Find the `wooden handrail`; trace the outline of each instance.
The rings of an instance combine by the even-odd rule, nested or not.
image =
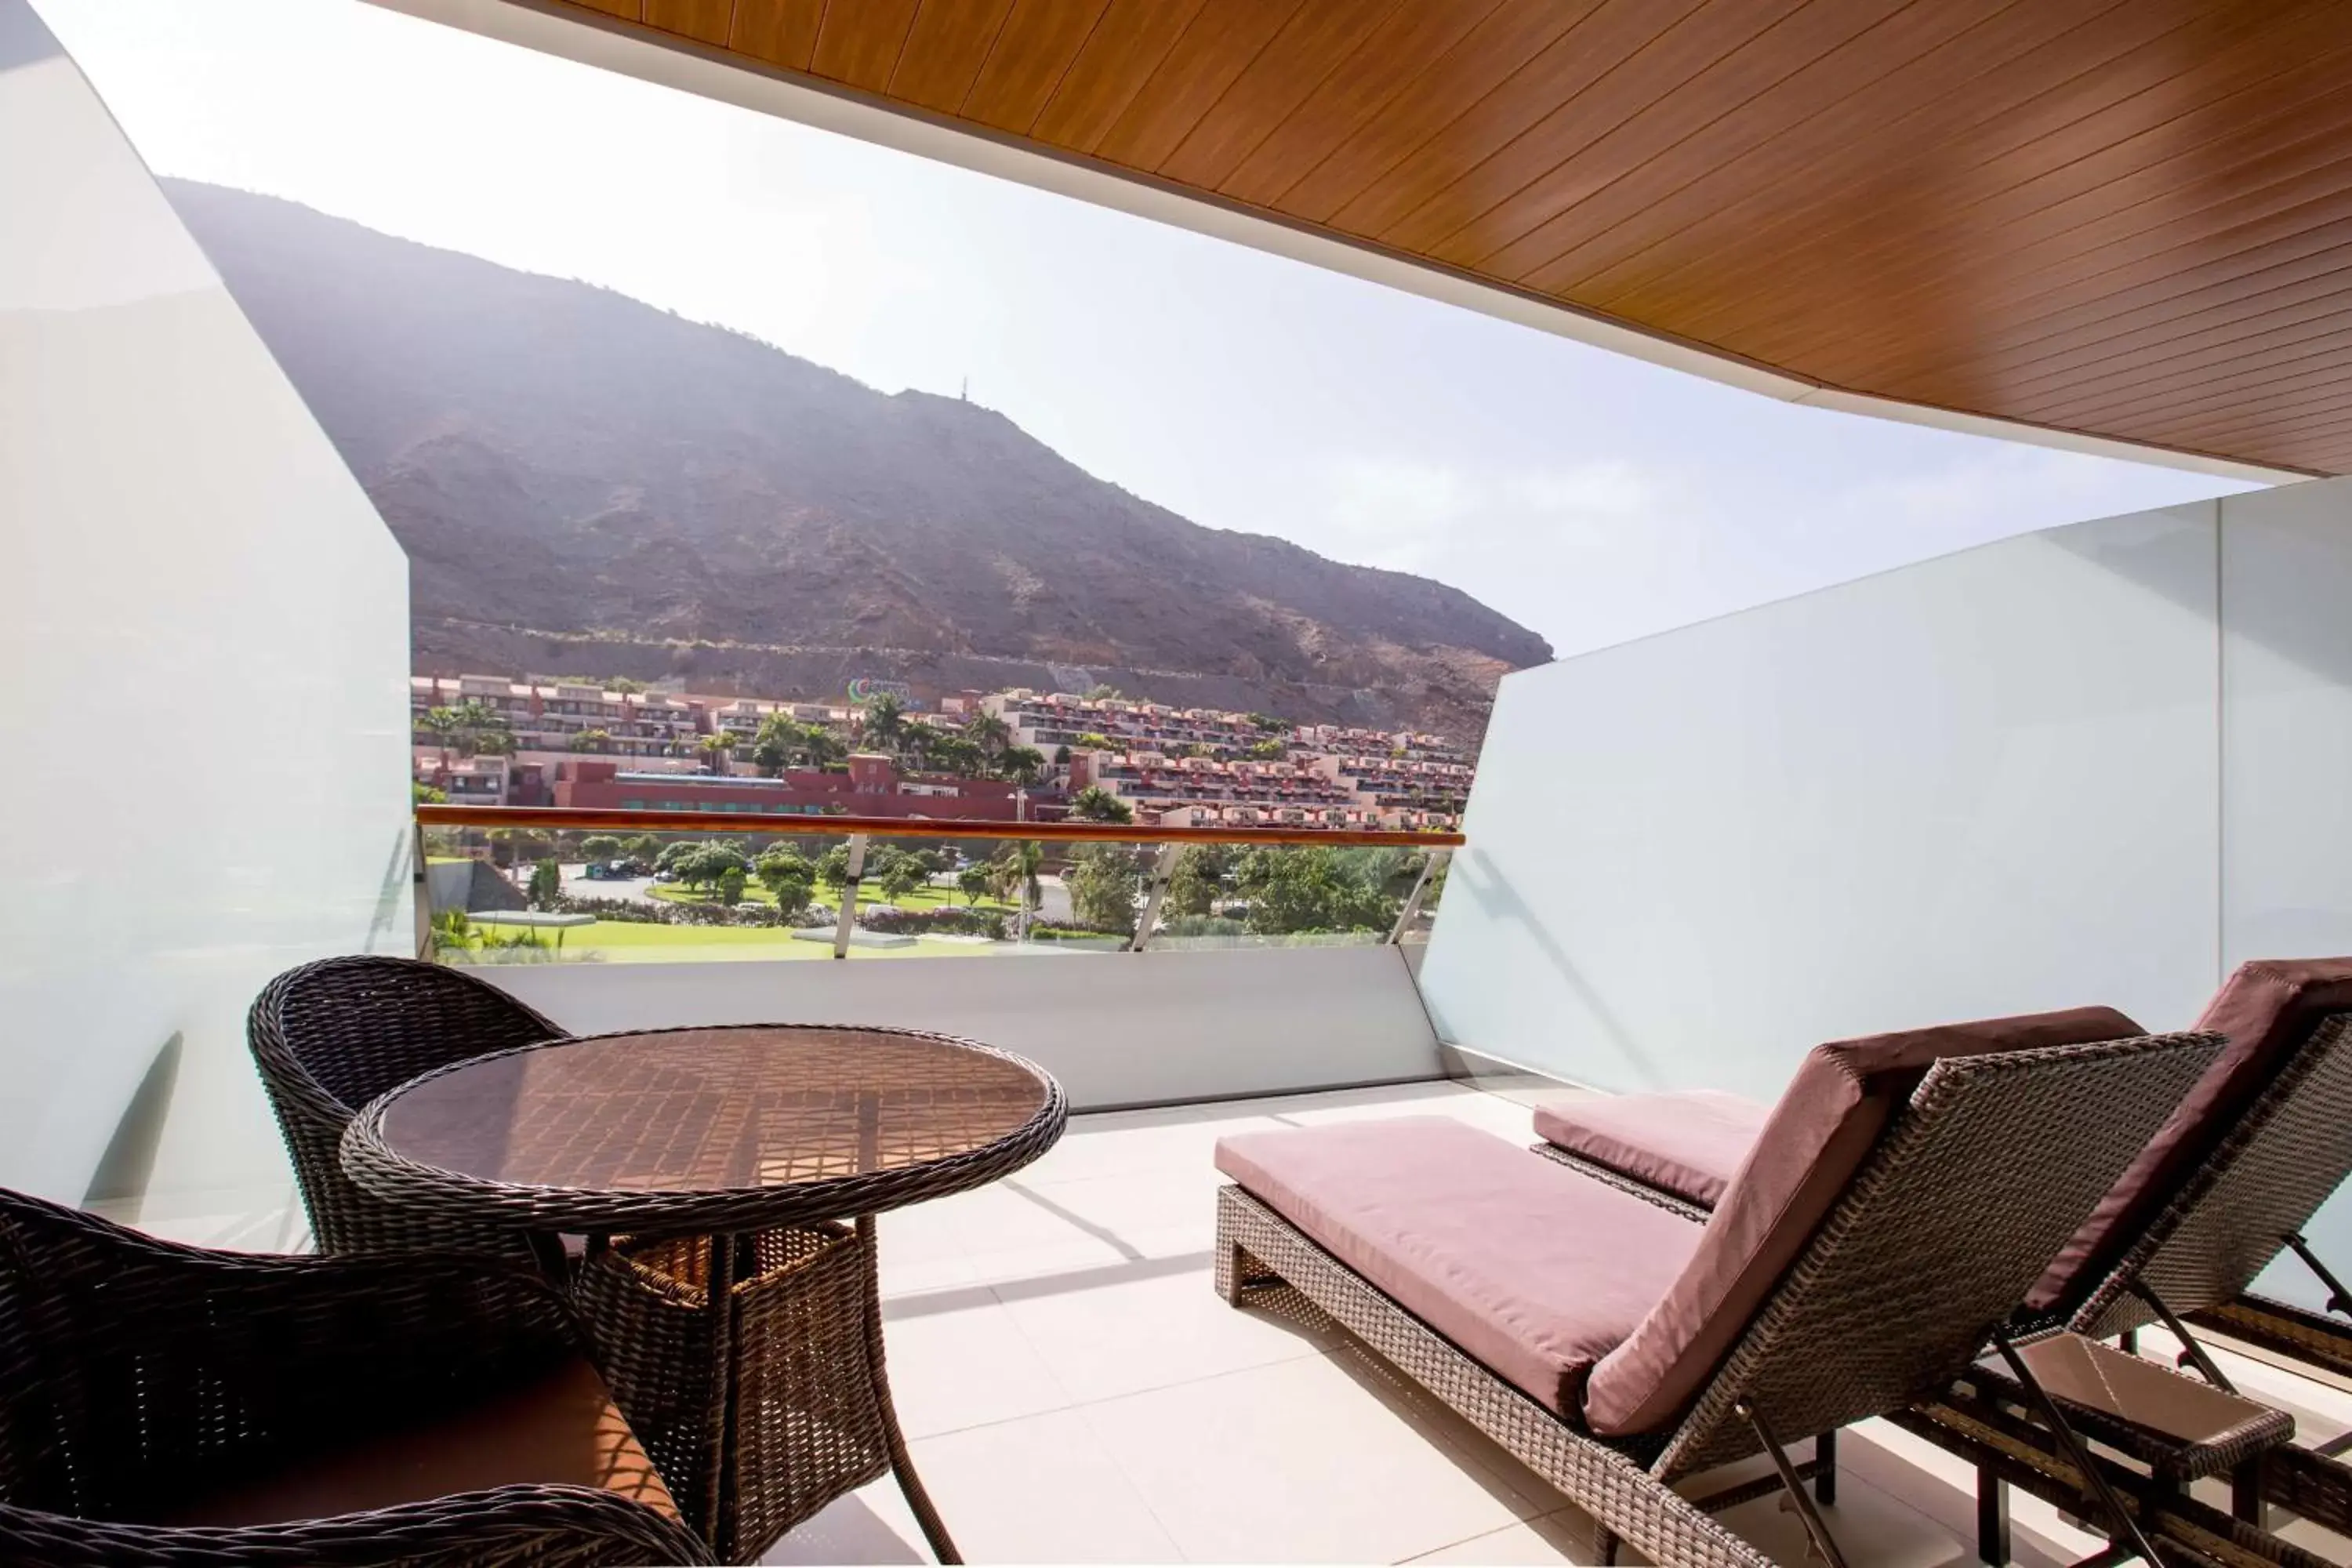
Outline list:
[[[839,835],[1146,844],[1303,845],[1454,848],[1467,842],[1461,833],[1328,828],[1259,828],[1132,826],[1090,822],[1020,822],[771,814],[756,812],[701,812],[420,804],[414,810],[420,826],[589,831],[754,833],[772,837]]]

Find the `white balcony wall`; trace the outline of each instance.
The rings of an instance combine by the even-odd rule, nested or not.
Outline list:
[[[271,973],[320,953],[413,947],[404,833],[407,780],[406,569],[396,545],[80,73],[22,0],[0,3],[0,577],[11,597],[0,625],[0,664],[12,673],[0,746],[0,819],[8,823],[7,893],[0,913],[0,1184],[103,1205],[162,1228],[202,1232],[205,1215],[286,1213],[289,1169],[243,1044],[243,1010]],[[135,715],[100,741],[91,714]],[[269,1246],[266,1224],[240,1238]]]
[[[1444,1040],[1572,1080],[1617,1090],[1713,1085],[1770,1099],[1809,1047],[1828,1038],[1968,1017],[2105,1002],[2159,1029],[2187,1026],[2241,958],[2352,953],[2352,482],[2339,479],[2026,535],[1507,678],[1503,684],[1451,879],[1421,977],[1435,1026]],[[2340,1198],[2316,1228],[2352,1260],[2352,1215]]]
[[[2002,542],[1506,678],[1423,977],[1437,1028],[1449,1041],[1612,1090],[1713,1085],[1770,1098],[1809,1047],[1826,1039],[1937,1021],[2104,1001],[2156,1022],[2192,1013],[2210,989],[2218,942],[2213,507],[2209,502]]]
[[[2222,736],[2221,960],[2227,967],[2251,958],[2352,954],[2352,480],[2295,485],[2226,500],[2221,534]],[[2343,1265],[2352,1263],[2352,1196],[2340,1191],[2310,1227],[2320,1251]],[[2325,1306],[2299,1263],[2273,1266],[2262,1288],[2315,1307]]]
[[[1276,1093],[1442,1077],[1438,1044],[1415,994],[1404,948],[1366,947],[1006,955],[962,960],[921,959],[662,964],[572,964],[482,968],[477,972],[575,1032],[786,1019],[928,1028],[979,1039],[1028,1056],[1055,1075],[1079,1110]]]

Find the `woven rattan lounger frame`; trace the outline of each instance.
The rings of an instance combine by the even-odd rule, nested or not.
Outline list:
[[[1625,1438],[1601,1438],[1545,1408],[1489,1372],[1238,1186],[1220,1190],[1216,1276],[1220,1294],[1239,1304],[1251,1288],[1286,1281],[1653,1561],[1699,1565],[1762,1563],[1768,1560],[1671,1488],[1672,1480],[1759,1451],[1742,1405],[1763,1412],[1782,1442],[1795,1442],[1909,1404],[1948,1384],[1970,1364],[2028,1286],[2210,1061],[2221,1043],[2213,1035],[2172,1035],[1942,1060],[1932,1068],[1688,1411],[1667,1431]]]

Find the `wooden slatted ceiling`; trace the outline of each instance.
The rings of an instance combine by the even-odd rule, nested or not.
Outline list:
[[[2352,472],[2352,0],[550,0],[1185,188],[1849,391],[2281,468]]]

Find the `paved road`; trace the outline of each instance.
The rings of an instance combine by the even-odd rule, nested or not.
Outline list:
[[[584,865],[567,864],[561,867],[563,889],[566,893],[584,898],[627,899],[648,902],[654,901],[650,890],[653,883],[650,878],[617,879],[591,879],[586,877]]]

